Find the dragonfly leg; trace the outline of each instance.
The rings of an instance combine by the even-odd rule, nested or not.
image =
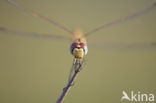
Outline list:
[[[75,68],[77,60],[74,58],[73,61],[72,68],[71,66],[70,73],[68,79],[68,83],[70,81],[72,77],[75,72]],[[70,84],[73,86],[74,84],[75,83]]]
[[[72,76],[75,74],[73,73],[80,72],[81,71],[85,63],[85,60],[83,59],[74,59],[73,62],[70,72],[69,79],[68,77],[68,82],[70,82],[72,78]],[[74,82],[72,82],[71,85],[72,86],[76,83]]]
[[[70,86],[74,86],[75,84],[75,82],[72,82]]]
[[[85,59],[78,59],[75,66],[75,72],[80,72],[83,68],[86,62],[85,63]]]

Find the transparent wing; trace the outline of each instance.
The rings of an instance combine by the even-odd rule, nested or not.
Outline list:
[[[146,8],[141,11],[139,11],[135,13],[130,15],[117,20],[111,22],[100,26],[86,33],[85,34],[86,37],[96,32],[104,29],[110,27],[115,26],[115,25],[123,23],[129,21],[133,19],[144,15],[154,10],[156,10],[156,2],[154,3],[150,6],[151,7]]]
[[[156,50],[156,42],[118,42],[104,41],[96,41],[90,40],[88,43],[89,46],[98,48],[113,49],[146,49],[155,48]]]
[[[5,28],[0,27],[0,32],[4,32],[8,34],[9,35],[13,35],[22,36],[36,38],[48,39],[53,40],[69,40],[71,39],[63,36],[62,36],[50,34],[44,34],[32,32],[26,32],[13,30]]]
[[[72,31],[71,31],[62,25],[58,23],[53,20],[48,18],[48,17],[43,16],[40,14],[32,10],[30,10],[19,5],[12,0],[4,0],[7,2],[11,5],[24,12],[39,19],[43,20],[50,23],[51,24],[57,27],[62,30],[63,30],[68,33],[71,34],[72,34]]]

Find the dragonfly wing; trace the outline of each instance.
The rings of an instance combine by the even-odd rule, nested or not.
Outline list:
[[[134,19],[135,18],[142,16],[154,10],[156,10],[156,2],[154,3],[150,6],[151,7],[145,8],[142,10],[128,16],[126,16],[117,20],[111,22],[100,26],[86,33],[85,34],[86,37],[90,35],[95,33],[96,32],[107,28],[110,27],[123,23]]]
[[[10,35],[24,36],[26,37],[39,38],[44,39],[57,40],[71,40],[69,38],[62,36],[50,34],[44,34],[33,32],[26,32],[13,30],[1,27],[0,28],[0,32],[2,32],[6,33]]]
[[[62,25],[58,23],[53,20],[48,18],[48,17],[42,15],[32,10],[30,10],[19,5],[13,1],[11,0],[4,0],[7,2],[11,5],[24,12],[32,16],[45,21],[48,22],[53,25],[57,27],[62,30],[63,30],[68,33],[71,34],[72,34],[72,31],[71,31]]]
[[[156,42],[114,42],[104,41],[106,42],[102,41],[91,41],[87,44],[89,44],[89,46],[100,48],[113,49],[145,49],[156,48]]]

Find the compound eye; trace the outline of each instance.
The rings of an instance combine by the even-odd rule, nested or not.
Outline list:
[[[85,44],[83,43],[78,44],[83,48],[84,48]]]
[[[72,48],[74,48],[78,46],[78,43],[73,43],[72,46]]]

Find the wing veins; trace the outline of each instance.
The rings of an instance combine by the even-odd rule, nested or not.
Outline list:
[[[115,26],[115,25],[123,23],[131,20],[137,17],[143,16],[144,15],[154,10],[155,10],[156,4],[156,2],[154,3],[149,7],[135,13],[125,17],[119,19],[106,24],[100,26],[84,34],[86,37],[94,33],[107,28],[110,27]]]
[[[62,25],[58,23],[53,20],[48,18],[49,17],[43,16],[40,14],[32,10],[30,10],[19,5],[13,1],[11,0],[4,0],[7,2],[11,5],[24,12],[32,16],[45,21],[48,22],[53,25],[66,32],[69,34],[72,34],[72,31],[68,29]]]
[[[11,34],[9,35],[14,35],[23,36],[37,38],[51,39],[62,40],[71,40],[67,38],[68,37],[62,36],[51,34],[44,34],[33,32],[26,32],[13,30],[1,27],[0,26],[0,31],[3,32]]]

